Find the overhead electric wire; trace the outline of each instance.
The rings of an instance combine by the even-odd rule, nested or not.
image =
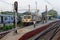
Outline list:
[[[49,2],[45,0],[44,1],[46,2],[50,5],[52,6],[53,5]]]
[[[0,0],[0,2],[10,5],[13,7],[13,4],[7,2],[2,0]]]
[[[52,4],[46,0],[43,1],[47,2],[52,8],[53,9],[54,8]]]
[[[5,4],[14,5],[12,4],[2,0],[0,0],[0,2],[7,3]]]

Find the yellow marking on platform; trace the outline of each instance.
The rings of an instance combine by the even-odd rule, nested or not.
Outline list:
[[[20,32],[23,32],[25,30],[20,30]]]

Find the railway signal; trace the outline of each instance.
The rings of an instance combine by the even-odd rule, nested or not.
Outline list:
[[[14,3],[14,9],[17,13],[18,9],[18,2],[16,0]]]
[[[14,3],[14,9],[15,15],[14,19],[15,17],[14,24],[16,28],[15,33],[17,33],[17,18],[18,6],[18,2],[16,0]]]

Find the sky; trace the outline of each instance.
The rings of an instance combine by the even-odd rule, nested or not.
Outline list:
[[[23,12],[28,10],[21,10],[24,9],[28,9],[28,6],[29,4],[31,9],[36,9],[36,1],[37,3],[37,9],[39,9],[39,14],[40,14],[45,11],[45,7],[47,4],[48,10],[49,10],[53,9],[57,11],[60,16],[60,0],[0,0],[0,11],[13,11],[13,5],[15,1],[18,1],[18,9],[19,11],[17,12]],[[30,11],[34,11],[36,10],[32,10]]]

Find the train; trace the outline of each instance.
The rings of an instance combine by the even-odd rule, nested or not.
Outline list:
[[[9,23],[13,23],[14,20],[14,16],[12,15],[0,15],[0,23],[5,23],[5,24]]]
[[[33,14],[35,15],[30,14],[28,15],[18,16],[17,21],[18,24],[21,22],[26,25],[27,24],[33,24],[34,19],[36,22],[40,22],[41,21],[40,16]],[[14,23],[14,16],[12,15],[0,15],[0,23],[2,21],[1,17],[3,17],[3,23]]]
[[[36,23],[40,22],[41,20],[40,16],[36,15],[30,15],[32,14],[28,15],[25,15],[21,17],[21,20],[23,24],[33,24],[33,21],[36,21]]]

